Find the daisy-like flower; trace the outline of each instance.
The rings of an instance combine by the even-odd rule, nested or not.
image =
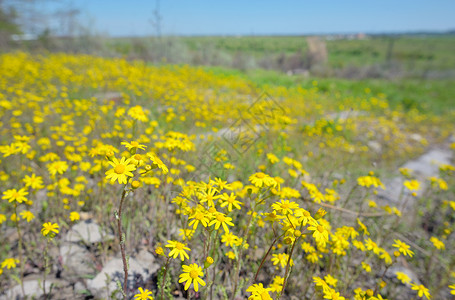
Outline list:
[[[412,191],[416,191],[420,190],[420,185],[419,181],[415,180],[406,180],[403,184],[408,190]]]
[[[428,289],[423,285],[422,284],[418,285],[414,283],[411,283],[412,288],[410,289],[417,291],[418,297],[422,298],[424,295],[427,299],[431,299],[431,296]]]
[[[280,264],[280,265],[283,269],[285,268],[287,264],[289,259],[289,255],[285,253],[281,253],[283,254],[273,254],[271,260],[273,264],[273,265],[277,265]],[[292,259],[291,258],[290,265],[291,266],[295,265],[294,264]]]
[[[48,237],[46,236],[52,237],[59,233],[59,225],[56,223],[52,224],[51,222],[48,222],[43,224],[43,227],[41,231],[43,235],[43,236]]]
[[[23,188],[18,190],[14,189],[11,189],[4,191],[2,199],[5,199],[11,202],[15,201],[19,203],[26,202],[27,200],[28,199],[24,196],[28,195],[28,192],[24,189],[26,188]]]
[[[199,288],[199,285],[204,286],[207,284],[200,277],[204,277],[204,273],[202,271],[202,267],[201,267],[196,264],[191,264],[189,265],[183,265],[182,268],[183,272],[179,277],[179,283],[181,283],[186,282],[184,288],[186,290],[188,290],[192,282],[195,291],[198,292]]]
[[[152,297],[152,292],[147,289],[146,288],[145,290],[141,287],[138,288],[139,292],[134,295],[134,299],[137,300],[154,300],[153,295]]]
[[[329,285],[334,286],[332,287],[336,287],[338,281],[339,280],[335,278],[329,274],[328,273],[325,277],[324,275],[325,282]]]
[[[370,265],[369,264],[365,262],[361,262],[361,265],[364,270],[369,273],[372,270]]]
[[[154,167],[156,168],[156,167],[162,170],[163,174],[167,174],[169,171],[167,167],[162,161],[155,153],[150,152],[146,154],[150,159],[152,162]]]
[[[238,240],[238,237],[235,235],[229,232],[228,232],[222,235],[222,237],[221,242],[226,244],[224,245],[232,247],[237,243]]]
[[[314,282],[316,286],[318,286],[322,288],[324,293],[326,293],[330,291],[331,289],[328,285],[322,278],[318,277],[313,277],[313,282]]]
[[[275,292],[281,292],[281,291],[283,287],[284,282],[284,278],[280,276],[275,276],[272,283],[270,285],[270,291]]]
[[[409,276],[406,274],[402,272],[397,272],[395,273],[398,280],[404,284],[410,284],[411,280]]]
[[[123,156],[120,161],[117,158],[113,157],[111,162],[109,160],[109,164],[114,168],[109,170],[105,173],[107,179],[110,179],[111,183],[114,183],[117,179],[119,184],[126,184],[127,182],[128,177],[133,177],[133,173],[130,171],[132,171],[136,170],[136,166],[130,163],[132,159],[127,159]]]
[[[138,105],[137,105],[133,107],[131,107],[128,111],[128,115],[132,117],[132,118],[142,122],[147,122],[148,120],[147,116],[148,112],[149,111],[144,111],[142,107]]]
[[[5,268],[6,267],[7,269],[16,268],[16,264],[18,264],[20,262],[19,259],[11,258],[6,258],[1,264],[1,268]]]
[[[438,250],[442,250],[445,249],[445,245],[444,242],[443,242],[436,237],[431,237],[430,240],[433,244],[435,248],[436,247]]]
[[[29,222],[35,218],[34,214],[30,211],[24,211],[20,212],[20,217],[21,215],[22,219],[26,219],[27,221],[28,222]]]
[[[146,146],[138,143],[137,141],[132,141],[128,143],[129,142],[123,141],[125,142],[121,142],[121,145],[124,145],[127,149],[131,151],[132,149],[135,150],[139,149],[144,150],[145,150]]]
[[[267,156],[267,158],[271,164],[274,164],[280,161],[280,160],[277,156],[272,153],[268,153]]]
[[[317,221],[310,220],[310,225],[312,226],[308,226],[308,230],[314,231],[313,234],[314,239],[315,239],[318,244],[325,245],[328,240],[328,231],[323,226],[319,225]]]
[[[221,213],[217,213],[214,218],[209,224],[209,226],[215,225],[215,231],[216,229],[217,231],[221,224],[223,228],[225,232],[225,233],[229,232],[228,224],[229,226],[233,226],[235,225],[231,222],[232,218],[231,217],[227,217],[225,214]]]
[[[252,293],[252,295],[247,299],[252,300],[272,300],[272,298],[269,294],[270,288],[264,288],[263,284],[261,283],[257,284],[254,284],[248,287],[246,291]]]
[[[33,189],[40,189],[44,188],[43,181],[42,177],[38,176],[37,176],[34,174],[30,175],[32,176],[25,175],[23,182],[24,182],[26,187],[30,187]]]
[[[282,200],[279,202],[274,202],[276,203],[272,204],[272,208],[279,213],[283,214],[281,215],[292,214],[293,210],[294,209],[299,208],[299,205],[298,204],[294,202],[290,202],[289,200]]]
[[[403,242],[399,240],[394,240],[395,244],[391,245],[397,248],[399,252],[405,254],[403,255],[408,256],[412,257],[414,254],[414,252],[410,250],[409,251],[410,246]]]
[[[177,241],[167,240],[168,244],[165,247],[172,249],[169,254],[169,257],[173,257],[174,259],[178,256],[180,255],[181,260],[184,261],[185,257],[187,259],[189,259],[189,255],[184,251],[186,250],[191,251],[191,249],[185,246],[186,245],[182,243]]]
[[[195,231],[197,227],[200,222],[204,227],[207,227],[210,220],[210,214],[204,210],[199,208],[196,208],[192,214],[190,215],[189,220],[192,219],[188,225],[189,226],[193,226],[193,228]]]
[[[66,161],[56,161],[47,165],[48,170],[51,175],[51,176],[55,176],[58,172],[58,174],[63,174],[68,169],[68,165]]]
[[[214,200],[220,199],[221,197],[221,195],[215,195],[219,192],[218,191],[216,188],[212,187],[207,187],[209,188],[205,189],[198,193],[198,195],[197,195],[200,200],[200,204],[201,203],[207,202],[207,205],[210,207],[214,207],[215,205]]]
[[[260,188],[261,187],[265,186],[266,187],[275,187],[277,184],[276,180],[268,175],[262,172],[259,172],[254,174],[249,177],[249,181],[255,186]]]
[[[224,194],[220,196],[220,198],[222,202],[221,207],[225,207],[228,206],[228,211],[231,212],[233,208],[233,206],[240,211],[242,203],[241,202],[236,200],[236,196],[237,197],[234,193],[232,193],[229,195],[226,193],[222,193]]]
[[[70,220],[74,222],[75,221],[79,220],[80,218],[80,216],[78,212],[74,211],[72,212],[70,212],[70,217],[69,215]]]

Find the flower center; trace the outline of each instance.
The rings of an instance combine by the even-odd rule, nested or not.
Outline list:
[[[125,166],[123,164],[119,164],[114,168],[114,172],[118,174],[123,174],[125,170]]]
[[[264,178],[265,176],[265,174],[263,173],[257,173],[256,176],[258,178]]]
[[[134,154],[134,159],[138,160],[142,160],[142,156],[140,154],[136,154],[135,156]]]
[[[139,144],[135,141],[133,141],[129,144],[133,147],[138,147]]]
[[[198,272],[196,270],[192,270],[189,272],[189,276],[193,279],[197,278],[198,276]]]
[[[223,215],[219,215],[215,218],[220,222],[224,222],[225,221],[225,217]]]
[[[270,296],[267,291],[261,293],[261,298],[262,300],[269,299],[270,299]]]
[[[182,250],[184,246],[185,245],[179,242],[178,241],[175,248],[179,250]]]
[[[319,225],[318,224],[317,229],[320,233],[323,233],[324,232],[324,228],[321,226]]]
[[[284,210],[288,209],[290,205],[286,203],[282,203],[281,206],[282,209]]]
[[[199,212],[195,215],[195,219],[198,220],[202,220],[204,218],[204,214],[200,212]]]

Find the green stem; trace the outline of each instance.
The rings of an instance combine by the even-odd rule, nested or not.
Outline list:
[[[123,236],[122,229],[122,208],[123,204],[127,191],[126,187],[128,186],[126,184],[123,190],[121,200],[120,202],[118,214],[115,216],[117,220],[118,234],[120,242],[120,246],[122,258],[124,274],[124,281],[122,295],[123,293],[123,299],[125,300],[127,299],[128,269],[125,250],[125,237]]]
[[[165,299],[164,298],[164,293],[166,281],[167,272],[170,259],[170,257],[168,257],[166,262],[164,272],[162,281],[161,294],[161,300]],[[189,291],[188,294],[189,296]]]
[[[19,257],[20,263],[20,275],[21,281],[20,279],[21,290],[24,297],[25,297],[25,292],[23,282],[24,274],[24,270],[23,251],[23,242],[18,220],[19,217],[17,213],[17,203],[16,201],[14,207],[16,219],[15,220],[16,229],[18,234],[19,241],[18,242]]]
[[[278,300],[280,299],[284,292],[287,282],[287,280],[290,274],[290,263],[292,259],[293,252],[296,244],[297,244],[298,238],[294,241],[294,242],[292,246],[291,251],[289,255],[289,258],[287,263],[286,268],[283,285],[282,289],[277,299]]]
[[[238,254],[237,261],[234,272],[234,289],[230,300],[234,300],[237,292],[238,287],[238,283],[240,272],[240,267],[241,257],[243,253],[244,246],[250,228],[254,213],[254,208],[253,208],[244,233],[242,237],[242,243]]]

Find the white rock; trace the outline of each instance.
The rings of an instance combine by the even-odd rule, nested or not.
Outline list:
[[[95,223],[91,220],[87,220],[74,225],[72,228],[67,234],[64,239],[64,241],[69,242],[77,242],[82,241],[88,243],[93,243],[105,241],[110,240],[115,238],[112,234],[107,233],[100,228],[100,226]]]
[[[94,270],[93,263],[90,258],[91,256],[89,251],[85,248],[78,245],[74,243],[64,243],[60,248],[60,254],[62,258],[62,262],[64,267],[64,272],[73,275],[81,275],[93,273]]]
[[[24,291],[26,297],[32,297],[39,298],[43,293],[42,284],[43,286],[42,279],[39,280],[37,279],[35,280],[28,280],[24,281]],[[22,299],[23,295],[20,285],[17,285],[12,288],[6,291],[6,296],[0,296],[0,300]],[[49,292],[51,284],[55,284],[57,281],[47,279],[45,285],[46,289],[46,293],[50,293]]]
[[[98,275],[93,279],[87,281],[87,287],[96,298],[109,298],[109,294],[117,289],[117,280],[119,280],[123,286],[123,280],[124,276],[122,258],[113,258],[106,264]],[[128,286],[131,288],[134,284],[134,280],[141,277],[144,282],[148,278],[148,273],[145,268],[147,266],[143,266],[135,259],[130,257],[129,261],[128,280]],[[111,279],[107,282],[108,278]]]

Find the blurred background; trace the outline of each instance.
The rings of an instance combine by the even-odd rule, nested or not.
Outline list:
[[[448,79],[455,77],[455,36],[455,1],[377,1],[373,2],[357,1],[231,1],[225,2],[176,0],[172,1],[136,1],[0,0],[0,46],[2,50],[21,49],[29,51],[44,51],[94,54],[104,56],[146,60],[155,63],[165,63],[218,66],[246,71],[262,69],[283,72],[289,75],[345,78],[352,79],[374,78],[399,79],[403,78]]]

